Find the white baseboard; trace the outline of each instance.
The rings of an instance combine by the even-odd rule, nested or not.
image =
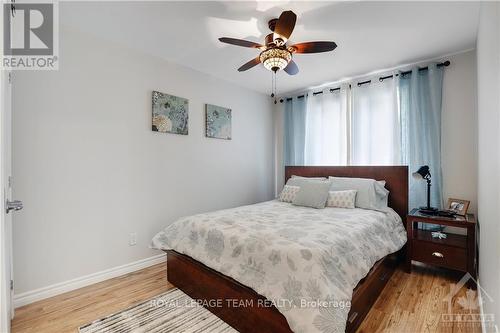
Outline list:
[[[16,308],[44,299],[87,286],[96,283],[136,271],[166,261],[166,254],[160,254],[155,256],[147,258],[130,263],[91,274],[67,281],[15,295],[13,296],[14,307]]]

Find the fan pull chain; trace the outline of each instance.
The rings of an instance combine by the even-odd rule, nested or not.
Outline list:
[[[277,98],[276,100],[277,90],[277,72],[274,73],[275,80],[274,89],[274,93],[275,97],[274,104],[277,104]]]
[[[274,104],[277,104],[276,94],[277,96],[276,87],[276,72],[273,71],[272,74],[272,90],[271,97],[274,98]]]
[[[270,95],[273,99],[274,95],[274,74],[275,73],[271,72],[271,95]]]

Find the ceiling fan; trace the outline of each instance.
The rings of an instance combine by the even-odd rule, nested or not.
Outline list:
[[[297,64],[293,61],[292,57],[294,53],[316,53],[332,51],[337,47],[336,42],[326,41],[305,42],[287,46],[287,42],[294,29],[297,17],[292,11],[284,11],[278,19],[273,19],[268,22],[268,26],[273,33],[269,34],[265,37],[265,45],[245,40],[225,37],[219,38],[220,42],[244,47],[255,48],[261,50],[260,55],[241,66],[238,71],[245,71],[261,63],[263,64],[265,68],[275,73],[280,70],[283,70],[290,75],[296,75],[299,71]]]

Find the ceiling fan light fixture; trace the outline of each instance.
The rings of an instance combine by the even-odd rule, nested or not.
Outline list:
[[[277,48],[270,48],[260,53],[260,60],[264,67],[269,70],[275,72],[279,70],[283,70],[288,64],[291,61],[292,57],[291,53],[287,49]]]
[[[287,45],[296,24],[297,16],[293,11],[288,10],[282,12],[279,18],[274,18],[268,21],[268,27],[273,32],[266,35],[264,43],[261,44],[251,41],[234,38],[224,37],[219,38],[220,42],[233,45],[250,48],[259,49],[261,53],[256,57],[245,63],[237,69],[240,72],[244,72],[262,63],[265,68],[274,73],[273,77],[275,81],[277,71],[282,70],[289,75],[295,75],[299,73],[299,68],[292,58],[294,54],[309,53],[317,53],[333,51],[337,46],[335,42],[329,41],[318,41],[304,42],[292,45]]]

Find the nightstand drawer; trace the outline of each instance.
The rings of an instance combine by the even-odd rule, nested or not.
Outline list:
[[[413,240],[412,245],[412,259],[421,262],[459,270],[466,271],[467,267],[467,257],[465,248],[453,247],[440,244],[435,244],[423,241]]]

